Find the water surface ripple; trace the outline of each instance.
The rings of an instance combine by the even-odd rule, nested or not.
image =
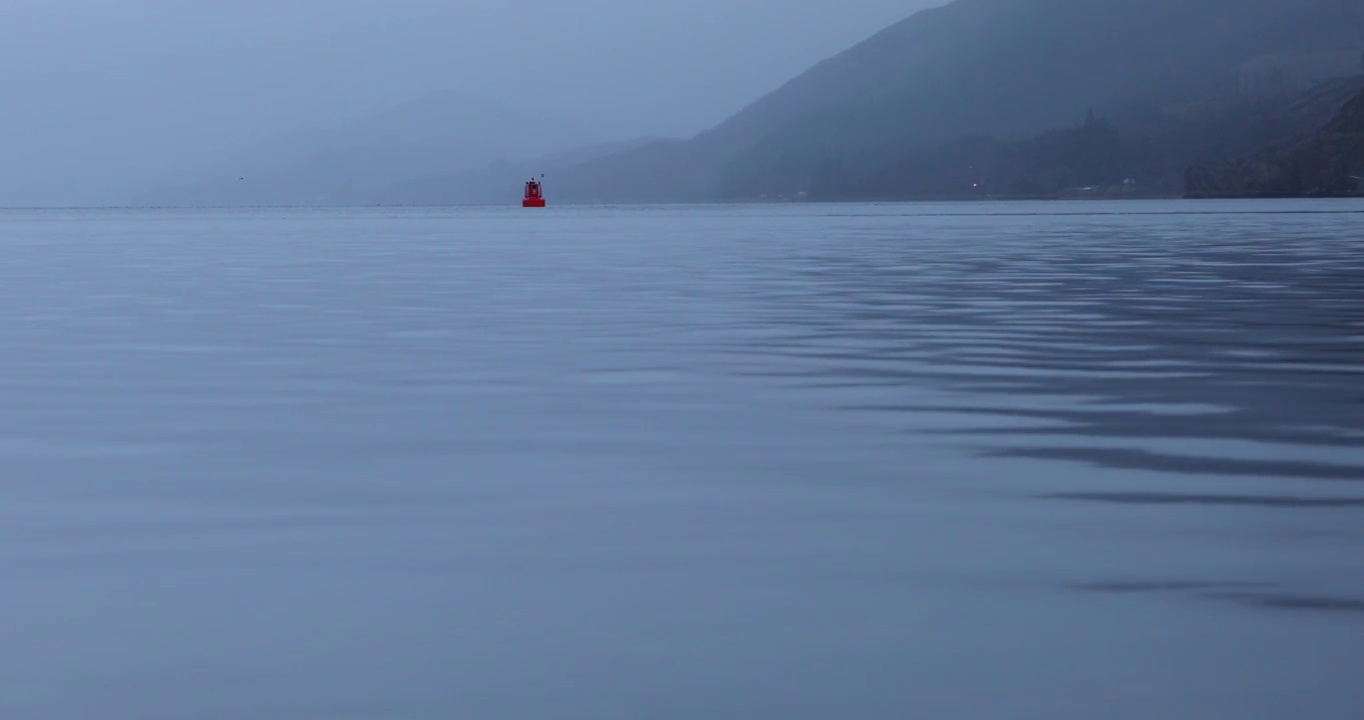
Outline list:
[[[596,718],[1353,718],[1364,702],[1364,204],[1339,202],[555,208],[548,210],[0,211],[0,464],[0,640],[0,716],[7,718]]]

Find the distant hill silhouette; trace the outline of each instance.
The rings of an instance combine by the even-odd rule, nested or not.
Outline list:
[[[841,166],[864,172],[871,161],[890,152],[904,158],[982,136],[1011,142],[1079,124],[1091,109],[1119,124],[1144,115],[1146,128],[1166,127],[1151,135],[1179,139],[1178,126],[1211,128],[1206,119],[1266,98],[1285,99],[1331,79],[1359,72],[1364,40],[1364,3],[1357,0],[958,0],[946,6],[921,12],[803,74],[715,128],[685,142],[656,143],[576,166],[561,180],[574,199],[628,201],[735,199],[790,196],[812,189],[820,170]],[[1195,146],[1220,140],[1195,132],[1179,141]]]
[[[482,167],[405,180],[386,188],[374,198],[384,205],[481,205],[514,203],[520,200],[523,181],[547,173],[547,193],[551,202],[557,202],[555,179],[566,168],[657,142],[659,138],[642,138],[628,141],[598,143],[577,147],[527,160],[515,161],[502,159]]]
[[[1185,193],[1185,174],[1188,166],[1222,158],[1242,156],[1265,146],[1299,141],[1312,135],[1364,87],[1364,75],[1321,83],[1305,92],[1280,94],[1185,110],[1179,115],[1132,110],[1110,119],[1091,115],[1082,123],[1022,140],[1001,140],[988,136],[972,136],[929,150],[889,147],[851,161],[827,161],[816,169],[809,193],[814,200],[870,200],[1091,196],[1177,196]]]
[[[1051,195],[1100,188],[1171,195],[1183,193],[1188,168],[1305,140],[1326,123],[1360,87],[1358,75],[1364,68],[1364,0],[958,0],[917,14],[799,75],[721,124],[691,139],[608,143],[582,128],[458,93],[441,93],[364,119],[292,134],[168,181],[139,198],[141,204],[197,205],[434,204],[504,202],[529,175],[549,172],[553,202],[672,202],[811,197],[828,199]]]
[[[1190,197],[1290,197],[1364,195],[1364,92],[1361,92],[1312,138],[1299,143],[1268,148],[1249,157],[1228,161],[1207,163],[1193,168],[1188,172],[1187,191]]]
[[[350,122],[291,133],[236,154],[211,167],[192,170],[140,195],[137,205],[179,205],[276,206],[329,204],[372,204],[387,196],[396,185],[418,178],[436,177],[495,163],[520,161],[592,142],[594,135],[572,123],[540,116],[479,97],[455,92],[441,92]]]

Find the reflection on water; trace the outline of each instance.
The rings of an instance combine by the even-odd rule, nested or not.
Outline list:
[[[1339,508],[1364,506],[1364,497],[1291,497],[1287,496],[1207,495],[1164,493],[1132,493],[1110,492],[1106,493],[1055,493],[1038,496],[1045,499],[1056,499],[1140,505],[1145,504],[1159,505],[1166,504],[1194,504],[1214,506],[1248,506],[1290,508]]]
[[[6,717],[293,718],[1349,717],[1364,703],[1356,672],[1364,657],[1364,252],[1358,203],[1329,202],[564,209],[533,216],[504,211],[12,212],[1,215],[0,324],[0,566],[9,582],[0,607],[0,714]]]
[[[1234,601],[1261,608],[1301,611],[1340,612],[1353,613],[1364,612],[1364,601],[1358,600],[1285,594],[1278,592],[1267,586],[1244,583],[1165,582],[1161,583],[1101,583],[1078,586],[1080,591],[1101,593],[1192,593],[1207,599]]]

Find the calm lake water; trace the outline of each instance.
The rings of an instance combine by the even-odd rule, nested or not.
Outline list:
[[[1364,202],[1150,203],[312,211],[7,211],[0,213],[0,716],[8,720],[405,719],[1359,718],[1364,715]]]

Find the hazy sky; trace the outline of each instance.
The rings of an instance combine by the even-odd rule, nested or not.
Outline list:
[[[472,91],[599,127],[607,136],[690,135],[718,121],[814,63],[935,1],[925,0],[388,0],[0,0],[0,178],[0,188],[13,198],[136,179],[206,160],[281,131],[360,113],[443,89]]]

